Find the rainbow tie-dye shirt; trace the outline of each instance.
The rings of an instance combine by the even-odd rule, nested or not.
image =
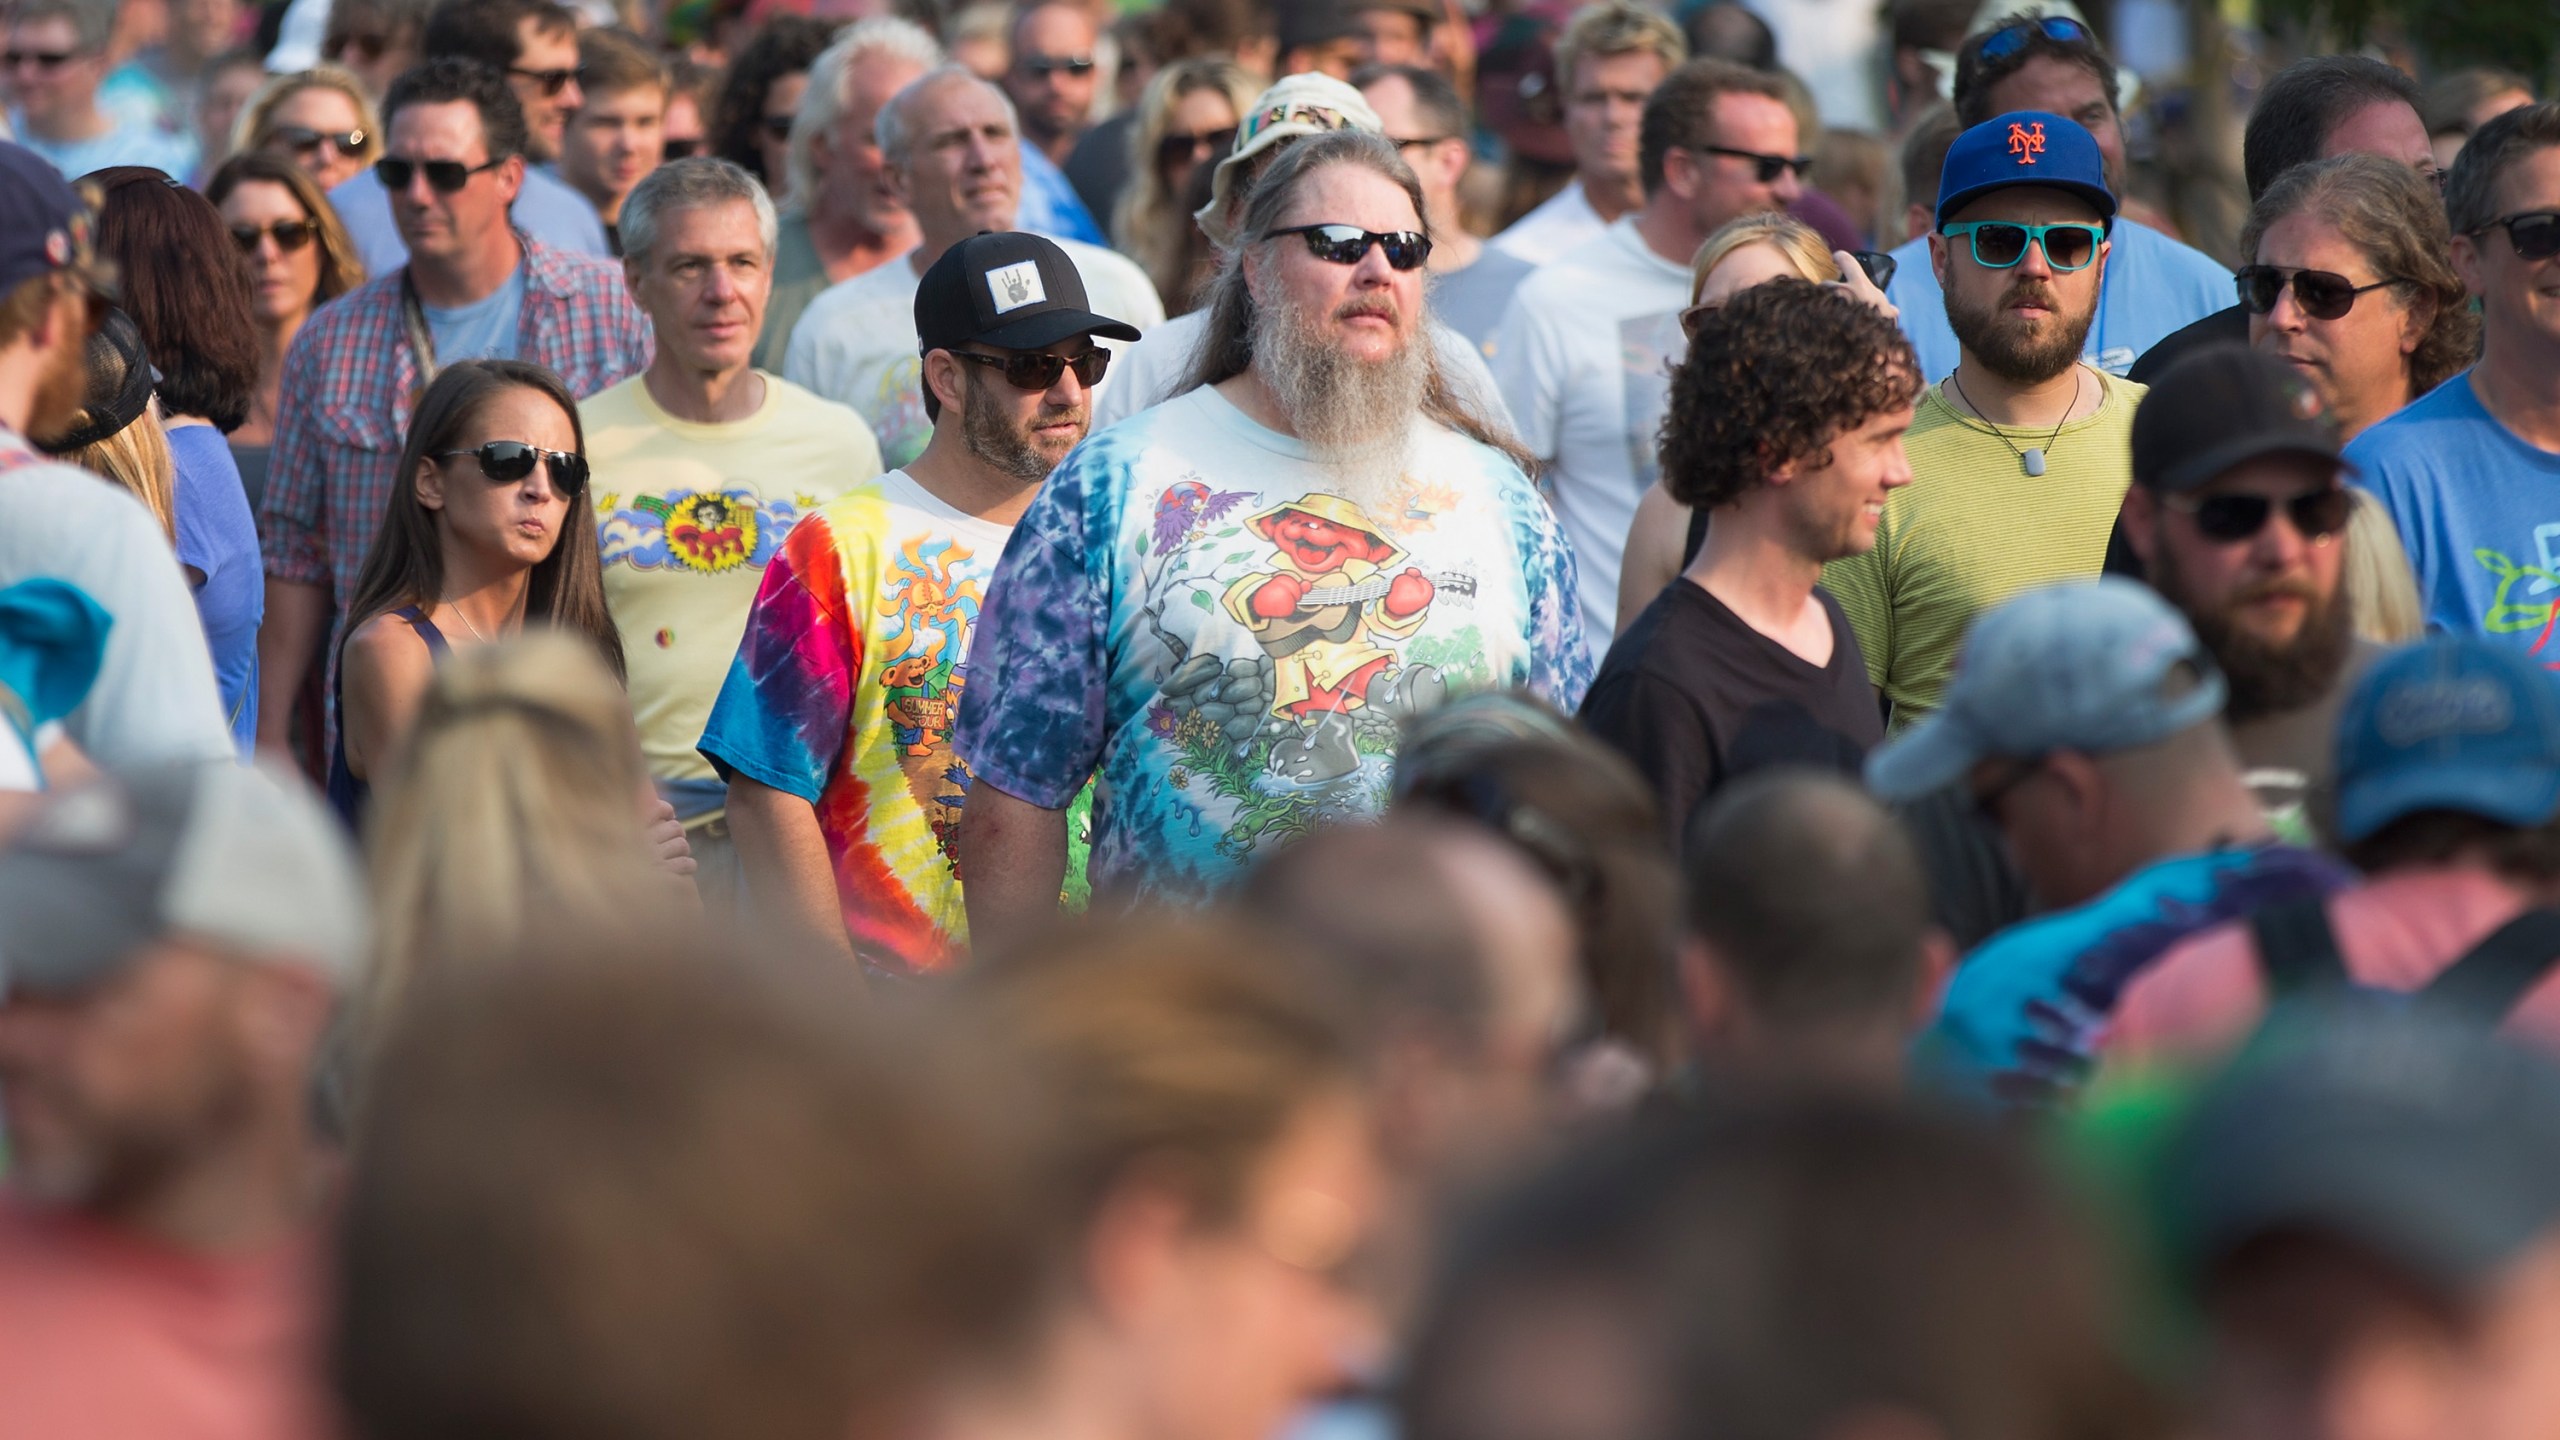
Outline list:
[[[895,974],[938,969],[967,937],[955,837],[971,775],[949,746],[953,717],[970,678],[969,649],[982,598],[1011,529],[955,510],[894,469],[813,511],[798,523],[768,564],[738,651],[706,726],[699,748],[725,780],[739,774],[812,803],[828,847],[847,933],[865,962]],[[1071,817],[1069,900],[1081,894],[1085,850],[1081,815]]]

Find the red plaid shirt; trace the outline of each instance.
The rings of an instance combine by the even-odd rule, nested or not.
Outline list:
[[[265,571],[276,579],[330,587],[338,613],[343,618],[364,560],[384,518],[409,419],[424,388],[403,315],[401,272],[394,270],[319,308],[305,325],[285,356],[271,464],[260,515]],[[546,246],[520,234],[525,275],[520,358],[554,370],[574,396],[585,398],[645,368],[653,351],[650,322],[629,298],[619,264]]]

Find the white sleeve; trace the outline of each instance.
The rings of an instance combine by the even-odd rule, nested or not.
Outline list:
[[[1509,412],[1514,432],[1531,454],[1550,462],[1557,458],[1563,365],[1556,328],[1546,320],[1543,288],[1525,287],[1515,295],[1498,329],[1489,371]]]
[[[830,295],[822,292],[806,308],[794,326],[787,344],[783,372],[785,379],[826,399],[849,405],[851,401],[830,383],[834,365],[822,367],[830,373],[823,375],[820,355],[821,343],[834,306],[827,303]]]
[[[12,519],[0,534],[0,586],[43,575],[78,586],[112,616],[98,676],[84,702],[63,719],[65,733],[101,766],[122,767],[177,760],[236,759],[201,621],[169,540],[140,501],[104,481],[66,467],[44,466],[17,471],[0,484]]]
[[[1458,332],[1435,319],[1430,322],[1436,352],[1452,391],[1484,418],[1503,429],[1518,434],[1508,403],[1481,351]]]

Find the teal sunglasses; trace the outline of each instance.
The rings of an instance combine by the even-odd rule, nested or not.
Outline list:
[[[2011,222],[1983,220],[1948,224],[1939,231],[1945,238],[1968,238],[1975,263],[1990,268],[2008,269],[2022,262],[2030,242],[2040,246],[2050,267],[2057,272],[2074,272],[2085,268],[2095,261],[2106,231],[2098,225],[2082,222],[2062,222],[2033,225]]]

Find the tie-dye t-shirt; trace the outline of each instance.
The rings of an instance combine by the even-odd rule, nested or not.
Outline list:
[[[1345,499],[1301,443],[1260,426],[1206,387],[1143,412],[1090,438],[1051,476],[1016,530],[988,599],[955,746],[981,780],[1036,805],[1059,809],[1095,773],[1092,873],[1095,888],[1192,899],[1220,887],[1259,855],[1331,820],[1372,815],[1385,804],[1398,719],[1470,690],[1521,685],[1570,710],[1588,683],[1591,662],[1574,609],[1574,559],[1551,511],[1520,470],[1497,451],[1417,419],[1402,500],[1389,510]]]
[[[954,839],[971,776],[950,747],[953,713],[972,676],[969,649],[986,587],[1011,531],[947,506],[901,470],[892,470],[809,513],[792,530],[765,570],[739,649],[711,712],[699,749],[726,780],[738,774],[811,802],[828,846],[847,932],[866,962],[894,974],[937,969],[967,936]],[[1068,901],[1081,897],[1083,845],[1071,845]]]

